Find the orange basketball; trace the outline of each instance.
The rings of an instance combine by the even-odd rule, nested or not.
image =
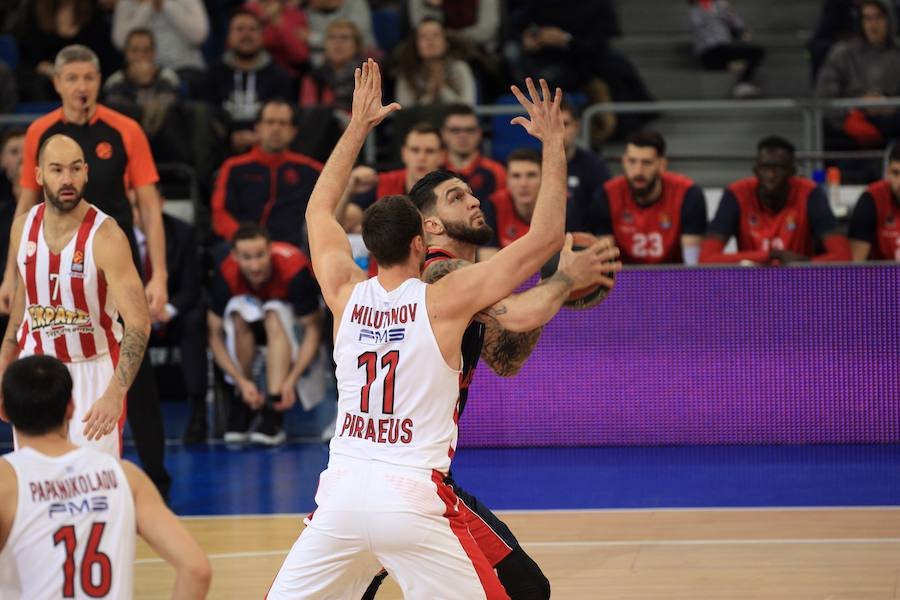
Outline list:
[[[568,299],[564,302],[564,306],[578,310],[590,308],[598,304],[608,296],[610,288],[602,284],[574,290],[569,295]],[[573,232],[573,250],[580,250],[589,246],[596,242],[597,238],[589,233],[579,232]],[[556,272],[559,262],[559,252],[547,262],[540,270],[542,280],[550,277]],[[613,279],[616,273],[610,272],[606,275]]]

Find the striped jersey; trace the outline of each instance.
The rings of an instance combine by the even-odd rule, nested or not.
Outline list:
[[[1,457],[14,467],[18,485],[17,509],[9,536],[0,554],[0,573],[15,577],[0,584],[3,600],[58,598],[123,600],[132,598],[136,530],[134,500],[126,477],[117,460],[91,448],[79,448],[57,457],[47,456],[27,447]]]
[[[426,284],[418,279],[410,279],[388,293],[375,276],[356,285],[344,310],[335,341],[334,355],[338,388],[338,413],[335,434],[331,442],[331,453],[403,466],[432,469],[447,474],[456,444],[460,371],[449,366],[444,359],[432,330],[426,306]]]
[[[24,224],[17,256],[17,264],[25,285],[25,314],[17,337],[23,355],[48,354],[68,363],[86,360],[108,353],[112,354],[114,363],[118,355],[118,344],[122,337],[122,326],[118,319],[118,313],[107,291],[107,282],[94,261],[93,240],[99,227],[108,216],[91,205],[76,233],[58,255],[51,252],[44,236],[44,218],[46,203],[40,203],[31,209]]]

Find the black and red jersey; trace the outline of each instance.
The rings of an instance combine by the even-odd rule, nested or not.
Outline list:
[[[270,300],[280,300],[293,306],[295,316],[304,316],[317,310],[319,306],[319,287],[313,275],[310,261],[302,251],[292,245],[281,242],[271,242],[271,250],[272,272],[270,278],[260,288],[254,288],[241,273],[236,259],[231,253],[222,261],[216,272],[211,288],[211,309],[216,314],[222,317],[230,298],[240,295],[249,295],[264,303]]]
[[[320,163],[304,155],[288,151],[270,154],[256,146],[246,153],[229,159],[221,167],[211,201],[213,230],[221,239],[230,240],[242,222],[254,222],[265,228],[273,240],[286,242],[299,247],[304,244],[302,224],[305,220],[305,212],[311,194],[322,168]]]
[[[726,188],[715,218],[710,224],[709,231],[726,239],[732,235],[736,237],[739,251],[754,251],[785,250],[812,257],[814,253],[814,236],[821,239],[837,230],[837,223],[829,207],[824,192],[811,180],[798,177],[791,177],[787,201],[779,211],[773,211],[762,205],[758,197],[758,178],[750,177],[735,182]]]
[[[592,233],[600,235],[614,235],[617,246],[621,249],[623,262],[634,264],[683,263],[681,235],[704,235],[706,226],[706,209],[702,191],[690,178],[671,172],[663,172],[660,176],[662,184],[662,193],[658,200],[645,207],[637,203],[625,177],[619,176],[606,182],[592,209]]]
[[[458,416],[461,416],[467,401],[468,388],[470,384],[481,355],[485,333],[485,325],[477,321],[472,321],[464,332],[461,344],[462,367],[460,376]],[[456,259],[454,255],[447,251],[439,248],[429,247],[426,255],[425,268],[437,261]]]
[[[849,238],[871,243],[871,249],[868,258],[872,260],[893,260],[900,261],[900,203],[895,197],[888,181],[882,180],[870,185],[856,204],[849,226]]]
[[[494,194],[491,199],[496,213],[496,224],[495,235],[500,248],[504,248],[523,236],[530,230],[530,223],[525,222],[518,213],[515,208],[511,195],[506,188]]]

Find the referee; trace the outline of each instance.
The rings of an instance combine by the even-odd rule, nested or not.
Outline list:
[[[62,107],[34,121],[28,128],[24,143],[21,174],[21,190],[16,209],[16,217],[29,211],[39,200],[40,190],[35,173],[38,150],[45,139],[55,134],[65,134],[81,144],[89,169],[84,198],[115,219],[128,237],[136,265],[142,270],[133,230],[133,218],[125,189],[134,188],[146,233],[151,273],[145,289],[152,319],[156,323],[167,308],[167,274],[161,202],[155,185],[159,178],[146,136],[135,121],[97,103],[101,77],[99,61],[93,50],[81,45],[69,45],[57,54],[54,66],[54,86],[62,101]],[[128,393],[127,414],[142,465],[163,496],[167,497],[171,479],[164,466],[164,435],[157,388],[147,354]],[[0,292],[0,312],[8,313],[15,288],[15,252],[8,257]]]

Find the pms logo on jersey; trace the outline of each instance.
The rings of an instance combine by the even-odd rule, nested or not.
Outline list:
[[[106,160],[110,159],[113,153],[113,149],[110,143],[106,142],[101,142],[96,145],[95,150],[96,156],[101,159]]]
[[[70,269],[72,276],[78,276],[83,275],[84,269],[84,256],[82,251],[76,250],[74,253]]]
[[[380,330],[361,329],[357,340],[361,343],[369,345],[377,345],[390,342],[402,342],[405,338],[405,327]]]
[[[27,308],[30,319],[30,329],[33,331],[43,328],[71,325],[91,327],[91,322],[90,314],[82,310],[71,310],[61,306],[52,306],[32,305]]]
[[[107,496],[94,496],[76,501],[58,502],[50,504],[48,508],[48,517],[52,519],[55,516],[75,516],[81,514],[104,512],[110,510]]]

